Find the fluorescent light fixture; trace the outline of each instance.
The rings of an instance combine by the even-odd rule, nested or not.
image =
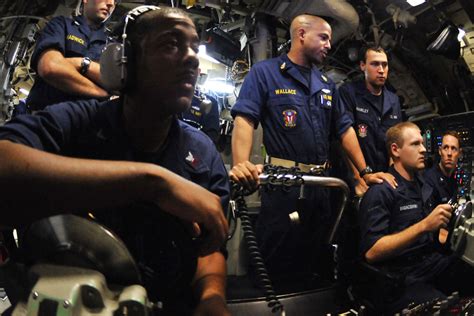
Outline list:
[[[207,56],[206,47],[205,45],[199,45],[198,57],[209,61],[213,63],[220,64],[220,62],[208,55]]]
[[[459,32],[457,38],[459,42],[462,42],[463,38],[466,34],[466,33],[463,29],[459,28],[458,27]]]
[[[232,85],[227,83],[225,80],[221,79],[208,79],[203,86],[203,88],[207,91],[212,91],[217,93],[232,94],[236,88]]]
[[[426,2],[426,0],[407,0],[407,1],[412,7],[420,5]]]
[[[23,88],[20,88],[19,91],[21,93],[24,95],[29,95],[29,91]]]

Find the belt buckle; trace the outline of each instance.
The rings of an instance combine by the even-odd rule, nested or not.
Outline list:
[[[315,165],[315,166],[310,168],[309,173],[315,175],[319,175],[323,173],[323,171],[325,171],[324,165]]]
[[[328,161],[325,161],[323,164],[319,165],[315,165],[309,169],[311,174],[320,175],[325,171],[328,169]]]

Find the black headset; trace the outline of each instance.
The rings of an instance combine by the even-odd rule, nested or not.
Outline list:
[[[142,5],[144,6],[139,6],[129,11],[120,25],[123,25],[121,36],[121,43],[120,41],[108,44],[102,52],[100,59],[100,69],[101,81],[105,89],[110,92],[116,93],[122,90],[127,86],[128,60],[131,54],[130,44],[127,38],[127,29],[129,23],[133,23],[142,15],[150,11],[159,10],[161,7],[149,5]]]

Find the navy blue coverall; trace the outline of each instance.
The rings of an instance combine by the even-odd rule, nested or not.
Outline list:
[[[219,122],[219,108],[217,100],[207,94],[206,97],[212,104],[208,110],[208,112],[202,108],[201,103],[201,96],[194,95],[192,101],[190,108],[186,111],[181,114],[181,118],[184,121],[197,128],[200,128],[204,133],[210,137],[212,141],[216,144],[218,140],[220,127]]]
[[[429,169],[424,172],[423,176],[426,184],[432,188],[432,199],[433,207],[438,206],[436,205],[447,203],[451,199],[456,199],[457,193],[457,183],[454,174],[450,177],[445,176],[440,169],[439,164],[435,164]]]
[[[377,289],[375,283],[372,292],[372,296],[378,296],[380,306],[378,308],[389,315],[399,312],[411,302],[422,303],[438,298],[442,299],[453,290],[472,289],[472,273],[463,262],[455,259],[453,255],[449,255],[440,251],[442,249],[434,241],[438,233],[425,233],[405,249],[399,251],[390,258],[374,264],[376,266],[396,275],[403,275],[405,279],[402,291],[396,294],[387,292],[385,286]],[[422,177],[417,174],[414,181],[409,181],[402,177],[394,168],[390,167],[388,172],[394,175],[399,186],[395,190],[386,182],[371,186],[362,199],[359,215],[359,221],[361,237],[360,250],[362,257],[382,237],[398,233],[419,222],[429,215],[432,209],[428,206],[432,193],[432,188],[424,184]],[[467,284],[462,280],[467,277]]]
[[[104,24],[96,30],[91,30],[83,16],[79,16],[71,18],[59,16],[52,19],[44,28],[41,32],[40,36],[36,43],[35,49],[31,61],[31,67],[37,72],[38,62],[43,52],[49,49],[54,49],[62,53],[65,58],[74,57],[88,57],[93,61],[99,61],[101,53],[107,41],[107,37],[104,31]],[[40,110],[48,105],[66,101],[81,99],[81,97],[69,94],[58,89],[48,84],[38,75],[37,75],[33,86],[28,96],[26,103],[31,110]]]
[[[338,90],[339,101],[345,110],[356,133],[359,144],[365,160],[366,164],[372,168],[374,172],[385,172],[388,170],[389,158],[386,146],[386,131],[391,127],[403,120],[398,96],[384,87],[380,96],[374,96],[367,88],[364,80],[352,82],[343,84]],[[355,241],[353,237],[355,219],[349,218],[358,212],[347,212],[348,216],[344,217],[342,223],[346,228],[345,230],[344,241],[339,249],[341,252],[339,255],[340,262],[345,261],[346,256],[349,261],[357,255]],[[348,183],[351,190],[351,194],[355,196],[355,187],[357,184],[354,178],[353,171],[347,164],[345,159],[334,160],[333,176],[341,178]],[[340,146],[336,145],[337,151],[333,152],[333,156],[340,157],[345,155]]]
[[[199,185],[220,196],[223,209],[226,211],[230,193],[228,176],[222,160],[213,143],[204,133],[176,119],[173,124],[163,147],[159,152],[151,153],[137,151],[129,141],[123,123],[121,98],[112,101],[82,100],[57,104],[35,114],[18,116],[0,128],[0,139],[8,140],[51,153],[72,157],[106,160],[138,161],[157,164]],[[190,283],[195,271],[198,246],[189,240],[188,231],[178,219],[163,212],[156,206],[137,201],[129,206],[111,210],[94,210],[95,217],[122,238],[137,262],[150,298],[163,300],[165,308],[169,306],[180,309],[191,305]],[[178,311],[172,311],[170,315],[181,315]]]
[[[376,172],[380,171],[385,172],[388,168],[389,158],[386,146],[386,139],[385,135],[387,130],[402,120],[401,110],[398,96],[384,87],[382,94],[383,97],[382,108],[373,102],[375,101],[370,92],[366,87],[365,81],[356,81],[358,82],[347,83],[341,86],[338,91],[339,95],[339,100],[346,111],[356,132],[361,149],[367,165],[371,167]]]
[[[286,55],[278,57],[260,62],[252,67],[243,84],[237,101],[231,111],[233,117],[239,115],[247,117],[254,122],[255,128],[261,123],[263,128],[263,142],[268,156],[309,164],[322,164],[328,160],[330,138],[336,135],[341,136],[352,124],[343,114],[335,96],[335,84],[326,77],[314,66],[310,73],[310,83]],[[305,187],[305,206],[297,205],[299,190],[296,186],[287,192],[278,191],[274,192],[262,191],[261,208],[257,222],[257,239],[268,268],[271,272],[285,274],[310,272],[314,270],[316,249],[328,232],[330,213],[327,190]],[[305,214],[302,226],[291,226],[288,214],[298,209]]]

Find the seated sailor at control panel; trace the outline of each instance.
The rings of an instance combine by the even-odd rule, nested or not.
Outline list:
[[[450,204],[441,204],[431,210],[426,204],[431,194],[430,187],[425,186],[419,172],[424,166],[425,149],[419,128],[411,122],[404,122],[391,127],[387,132],[387,147],[394,163],[388,171],[395,176],[398,185],[396,189],[385,183],[370,187],[362,200],[359,215],[359,223],[361,231],[361,254],[366,261],[389,272],[405,276],[404,285],[399,293],[392,293],[382,288],[374,290],[379,299],[380,309],[388,314],[400,311],[411,302],[420,303],[443,297],[455,289],[466,295],[467,290],[472,291],[472,270],[461,261],[440,251],[440,246],[435,240],[438,236],[440,228],[444,228],[448,225],[452,212]]]
[[[0,128],[0,187],[8,198],[4,202],[5,209],[11,210],[2,216],[2,223],[16,226],[27,223],[35,219],[68,211],[72,212],[93,211],[95,217],[121,237],[138,263],[150,299],[162,301],[166,315],[190,315],[193,309],[196,315],[228,315],[225,296],[226,266],[222,248],[228,229],[223,210],[228,201],[229,187],[227,172],[218,152],[207,136],[176,119],[176,115],[184,111],[190,105],[198,72],[199,61],[197,55],[199,41],[194,24],[184,11],[174,8],[143,6],[129,12],[120,31],[123,42],[110,44],[101,56],[101,70],[113,73],[123,73],[125,77],[109,76],[107,85],[123,92],[120,98],[108,101],[88,100],[61,103],[31,115],[19,116]],[[173,227],[190,228],[177,231],[179,239],[191,240],[180,249],[182,254],[161,249],[161,239],[173,234]],[[181,281],[162,282],[174,272]],[[193,271],[186,273],[183,266],[194,261]],[[123,65],[122,51],[129,59]],[[197,241],[190,237],[200,235]]]
[[[428,185],[432,188],[433,192],[432,198],[433,206],[443,203],[446,203],[450,200],[456,200],[458,186],[455,177],[454,179],[454,174],[457,164],[462,152],[460,145],[460,138],[457,132],[453,131],[446,131],[442,136],[442,142],[438,150],[440,160],[438,164],[434,164],[431,168],[425,171],[423,175],[426,183]]]

